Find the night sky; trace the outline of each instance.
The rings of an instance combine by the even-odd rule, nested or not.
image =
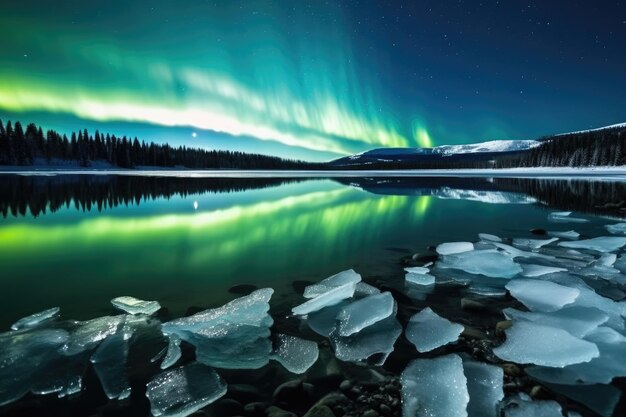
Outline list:
[[[54,1],[4,1],[0,6],[0,118],[33,122],[65,132],[82,128],[180,145],[247,151],[314,160],[324,160],[377,147],[396,146],[430,146],[498,139],[527,139],[549,134],[626,122],[626,2],[612,1],[317,1]]]

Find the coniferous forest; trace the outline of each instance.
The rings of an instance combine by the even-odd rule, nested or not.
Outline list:
[[[141,142],[136,138],[119,137],[109,134],[102,134],[96,130],[93,134],[85,130],[72,133],[69,137],[52,130],[45,131],[33,123],[28,124],[25,129],[20,122],[0,122],[0,165],[22,166],[39,165],[75,165],[81,167],[108,166],[123,168],[150,167],[158,167],[200,169],[311,169],[315,164],[265,155],[239,152],[211,150],[181,146],[173,147],[166,144],[160,144]]]
[[[32,122],[24,129],[21,123],[8,121],[5,125],[0,120],[0,165],[17,166],[46,165],[88,167],[115,167],[128,169],[146,167],[201,169],[303,169],[315,170],[334,169],[360,170],[365,169],[455,169],[478,168],[552,167],[626,166],[626,126],[602,129],[541,138],[542,144],[529,150],[497,154],[489,153],[464,154],[421,158],[413,160],[383,161],[365,164],[355,164],[347,166],[321,163],[313,163],[258,154],[231,151],[211,150],[181,146],[175,147],[165,144],[147,143],[136,138],[118,137],[96,131],[92,134],[86,130],[72,133],[69,137],[52,130],[44,131]]]

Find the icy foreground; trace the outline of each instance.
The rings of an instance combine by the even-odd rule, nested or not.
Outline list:
[[[551,391],[561,394],[605,417],[611,417],[622,393],[611,382],[618,377],[626,377],[626,293],[626,257],[620,223],[616,228],[602,227],[615,235],[579,239],[577,232],[547,232],[551,239],[537,239],[531,235],[514,238],[480,233],[477,242],[451,242],[438,245],[436,259],[424,265],[406,268],[401,290],[390,286],[366,284],[355,270],[344,271],[303,289],[301,304],[292,308],[293,315],[278,318],[269,313],[273,289],[263,288],[218,307],[162,323],[154,315],[160,306],[159,302],[120,296],[110,302],[121,313],[85,321],[62,320],[60,308],[51,308],[16,321],[8,332],[0,333],[0,407],[28,395],[77,396],[84,388],[87,372],[97,377],[103,393],[114,402],[143,395],[135,389],[136,346],[147,340],[154,345],[145,358],[153,363],[145,391],[154,416],[183,417],[194,413],[226,395],[229,370],[250,370],[269,366],[299,378],[320,374],[328,363],[321,363],[330,357],[341,366],[384,366],[392,353],[391,363],[396,366],[403,357],[407,364],[401,375],[403,416],[424,416],[511,417],[576,415],[553,401],[532,400],[522,393],[512,395],[509,384],[505,399],[502,361],[518,364],[527,376]],[[446,284],[470,298],[462,300],[463,312],[481,304],[489,308],[491,299],[509,306],[493,313],[510,322],[501,334],[486,341],[484,356],[467,347],[472,328],[446,320],[428,307],[433,291]],[[465,319],[436,305],[437,311],[459,323]],[[553,213],[553,217],[576,218],[569,213]],[[277,329],[286,319],[296,325]]]

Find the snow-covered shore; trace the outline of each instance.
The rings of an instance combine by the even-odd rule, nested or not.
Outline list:
[[[604,178],[622,180],[626,180],[626,166],[611,167],[587,167],[581,168],[561,167],[557,168],[545,167],[498,169],[474,169],[440,170],[436,169],[414,170],[193,170],[157,168],[141,169],[93,169],[59,168],[55,169],[26,167],[12,167],[0,168],[0,174],[35,175],[47,176],[52,175],[118,175],[211,178],[249,178],[253,177],[264,178],[301,178],[358,177],[483,177],[544,178],[564,178],[591,177],[597,179]]]

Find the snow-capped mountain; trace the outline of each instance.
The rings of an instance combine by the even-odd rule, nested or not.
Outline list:
[[[553,137],[564,136],[569,135],[573,135],[582,133],[595,132],[608,129],[622,128],[626,128],[626,123],[617,123],[619,124],[615,124],[598,128],[583,130],[572,132],[564,133],[553,135]]]
[[[424,162],[437,160],[443,158],[451,158],[455,157],[459,158],[469,157],[488,158],[494,154],[498,154],[506,152],[514,152],[527,150],[540,145],[541,142],[533,140],[496,140],[479,143],[456,145],[446,145],[430,148],[379,148],[335,160],[331,163],[335,165],[351,165],[370,164],[378,162],[397,162],[420,161]]]

